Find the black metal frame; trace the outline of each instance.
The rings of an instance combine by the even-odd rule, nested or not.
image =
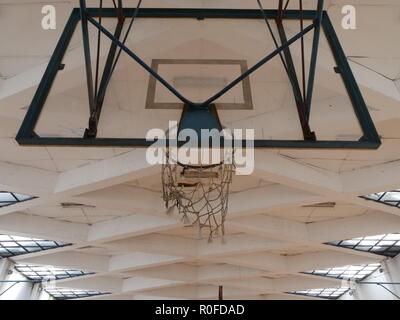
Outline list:
[[[318,0],[318,10],[262,10],[224,9],[167,9],[145,8],[141,9],[123,8],[85,8],[85,0],[81,0],[81,7],[73,10],[49,63],[15,140],[21,145],[38,146],[76,146],[119,147],[147,147],[153,145],[155,140],[148,141],[144,138],[96,138],[97,126],[100,116],[102,104],[110,75],[113,69],[112,65],[117,47],[125,52],[159,81],[185,104],[193,108],[208,108],[218,98],[274,57],[285,52],[286,66],[290,60],[289,46],[297,40],[302,39],[304,35],[314,29],[314,38],[307,96],[301,101],[297,101],[299,115],[303,130],[304,140],[254,140],[254,148],[332,148],[375,149],[379,147],[381,142],[365,103],[328,15],[322,8],[323,0]],[[304,19],[313,20],[312,24],[300,31],[296,36],[287,40],[282,29],[280,31],[281,45],[218,93],[203,103],[197,104],[190,101],[184,97],[119,40],[124,19],[129,17],[150,18],[236,19],[290,19]],[[39,137],[34,131],[45,102],[55,78],[58,72],[63,69],[62,60],[79,21],[82,21],[82,30],[86,63],[90,112],[89,126],[82,138]],[[363,132],[362,138],[357,141],[318,141],[308,125],[319,41],[319,30],[322,26],[337,64],[335,71],[340,74],[352,103],[356,115]],[[92,80],[90,53],[87,31],[88,22],[94,26],[112,42],[98,93],[94,92]],[[109,18],[118,18],[119,23],[113,34],[103,27],[100,21],[95,21],[96,17]],[[285,66],[293,86],[298,86],[294,81],[294,70]],[[234,144],[246,146],[246,141],[242,140]],[[186,141],[178,141],[178,147]]]

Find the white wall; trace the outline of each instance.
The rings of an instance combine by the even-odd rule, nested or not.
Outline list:
[[[7,282],[5,283],[0,283],[0,294],[3,293],[0,297],[0,300],[47,300],[51,298],[45,291],[41,290],[40,284],[36,284],[27,282],[13,284],[16,282]],[[0,280],[28,280],[24,276],[17,271],[13,269],[14,264],[10,260],[6,259],[0,259]],[[10,275],[9,270],[14,270]]]
[[[0,294],[3,293],[0,297],[0,300],[30,300],[32,295],[33,283],[23,283],[7,282],[5,283],[1,283],[0,290]],[[13,265],[8,259],[3,259],[3,271],[5,268],[5,272],[3,272],[3,276],[1,280],[28,280],[24,276],[15,270],[10,274],[8,272],[13,269]]]
[[[46,292],[47,291],[42,290],[39,293],[38,300],[53,300],[55,299]]]
[[[342,300],[398,300],[394,295],[387,291],[383,288],[375,284],[371,285],[371,284],[366,285],[356,284],[354,288],[353,295],[347,293],[340,298]],[[377,271],[362,281],[375,282],[400,282],[400,255],[392,259],[389,259],[383,262],[382,263],[383,272]],[[400,296],[400,285],[384,285],[389,289],[399,296]]]
[[[0,280],[3,280],[6,276],[8,270],[9,264],[8,259],[1,259],[0,257]],[[0,287],[1,289],[1,285],[0,283]]]

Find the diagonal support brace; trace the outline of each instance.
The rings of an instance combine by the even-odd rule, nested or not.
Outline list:
[[[291,52],[289,47],[286,47],[283,51],[286,64],[287,68],[286,69],[292,88],[297,108],[299,118],[305,141],[306,140],[316,141],[316,137],[315,132],[312,132],[309,125],[309,122],[306,116],[306,104],[302,96],[300,86],[294,64]],[[286,34],[281,19],[277,18],[276,21],[278,28],[279,35],[282,43],[283,44],[287,42]]]
[[[95,107],[94,111],[90,114],[88,129],[85,130],[84,138],[95,138],[97,134],[97,130],[106,92],[109,84],[113,69],[112,69],[116,53],[118,47],[116,43],[112,41],[109,51],[108,56],[104,68],[99,88],[95,102]],[[120,39],[125,19],[123,15],[118,21],[114,34],[114,38],[118,40]]]

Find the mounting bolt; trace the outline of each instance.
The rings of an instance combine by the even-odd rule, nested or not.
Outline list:
[[[65,66],[65,64],[60,64],[58,68],[58,70],[64,70]]]
[[[341,73],[341,72],[340,68],[336,66],[337,67],[334,67],[335,74],[336,73]]]
[[[205,19],[204,16],[197,16],[197,18],[196,19],[200,21],[200,20],[204,20]]]

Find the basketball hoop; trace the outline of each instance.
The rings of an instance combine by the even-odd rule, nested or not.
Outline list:
[[[258,131],[252,142],[253,148],[336,149],[376,149],[381,145],[381,141],[328,14],[324,9],[324,0],[307,1],[316,5],[315,10],[303,10],[303,0],[299,0],[297,9],[288,9],[289,1],[279,0],[275,10],[265,10],[261,0],[256,0],[259,9],[189,8],[141,8],[143,0],[137,0],[135,8],[124,8],[122,0],[114,1],[114,7],[105,8],[100,0],[98,8],[86,8],[86,0],[79,0],[79,7],[72,11],[16,137],[18,144],[26,146],[51,146],[133,148],[152,147],[157,143],[167,146],[165,163],[162,167],[163,196],[169,213],[177,209],[185,222],[197,225],[199,230],[208,229],[210,240],[224,230],[223,226],[227,212],[229,187],[234,169],[233,153],[230,161],[187,163],[183,161],[174,161],[166,139],[147,139],[144,131],[166,126],[167,110],[183,108],[178,131],[193,130],[199,138],[201,130],[221,132],[222,126],[217,113],[222,109],[227,123]],[[327,127],[319,115],[311,123],[318,64],[321,34],[326,39],[325,50],[334,59],[324,58],[322,71],[338,82],[335,88],[343,88],[338,96],[347,99],[359,124],[345,127],[357,128],[349,134],[355,139],[338,139],[344,133],[318,132]],[[83,56],[86,76],[85,87],[77,77],[75,86],[63,88],[57,94],[62,96],[60,101],[53,96],[56,78],[64,68],[78,25],[81,29]],[[254,37],[255,19],[264,21],[268,36],[267,41],[272,42],[272,51],[264,52],[267,47]],[[63,116],[44,119],[42,110],[61,110],[65,96],[76,99],[73,112],[62,111]],[[263,90],[272,82],[282,83],[283,78],[287,80],[291,93],[287,101],[281,99],[280,90]],[[231,41],[231,33],[244,26],[240,41]],[[144,79],[142,73],[150,78],[146,96],[140,89]],[[238,136],[233,145],[247,149],[247,140]],[[149,20],[141,29],[133,32],[137,19]],[[97,31],[97,51],[92,47],[91,29]],[[128,46],[130,42],[144,45],[137,54]],[[162,72],[158,70],[159,65],[167,65],[175,71]],[[83,129],[80,117],[89,115],[87,128]],[[102,38],[107,39],[108,54],[103,56],[104,46]],[[299,133],[294,132],[292,120],[297,118]],[[128,62],[117,69],[122,54]],[[115,93],[110,94],[109,88],[113,78],[117,81],[113,85]],[[275,119],[286,119],[281,125],[275,124]],[[234,69],[239,66],[241,73],[233,75]],[[83,98],[82,88],[87,91],[87,100]],[[222,72],[227,66],[234,67],[231,71]],[[150,109],[161,109],[159,116]],[[121,128],[113,121],[122,120]],[[218,26],[227,30],[214,32]],[[182,88],[182,82],[189,82],[189,86]],[[259,72],[268,64],[272,68]],[[136,41],[133,37],[137,33],[141,34]],[[258,85],[251,87],[251,80]],[[278,109],[274,106],[279,98]],[[97,58],[92,60],[94,50]],[[299,43],[299,52],[294,43]],[[299,20],[297,27],[292,23]],[[259,77],[253,77],[257,70]],[[114,73],[120,73],[116,80]],[[274,97],[267,97],[270,91]]]
[[[232,151],[231,156],[225,157],[223,161],[215,164],[199,165],[182,164],[171,155],[171,150],[167,149],[165,157],[166,161],[162,166],[162,174],[163,196],[167,210],[167,215],[172,215],[177,211],[185,225],[192,225],[198,229],[199,235],[201,239],[203,230],[207,230],[208,234],[208,242],[219,236],[223,237],[225,233],[224,224],[228,208],[228,203],[229,189],[235,169]]]

